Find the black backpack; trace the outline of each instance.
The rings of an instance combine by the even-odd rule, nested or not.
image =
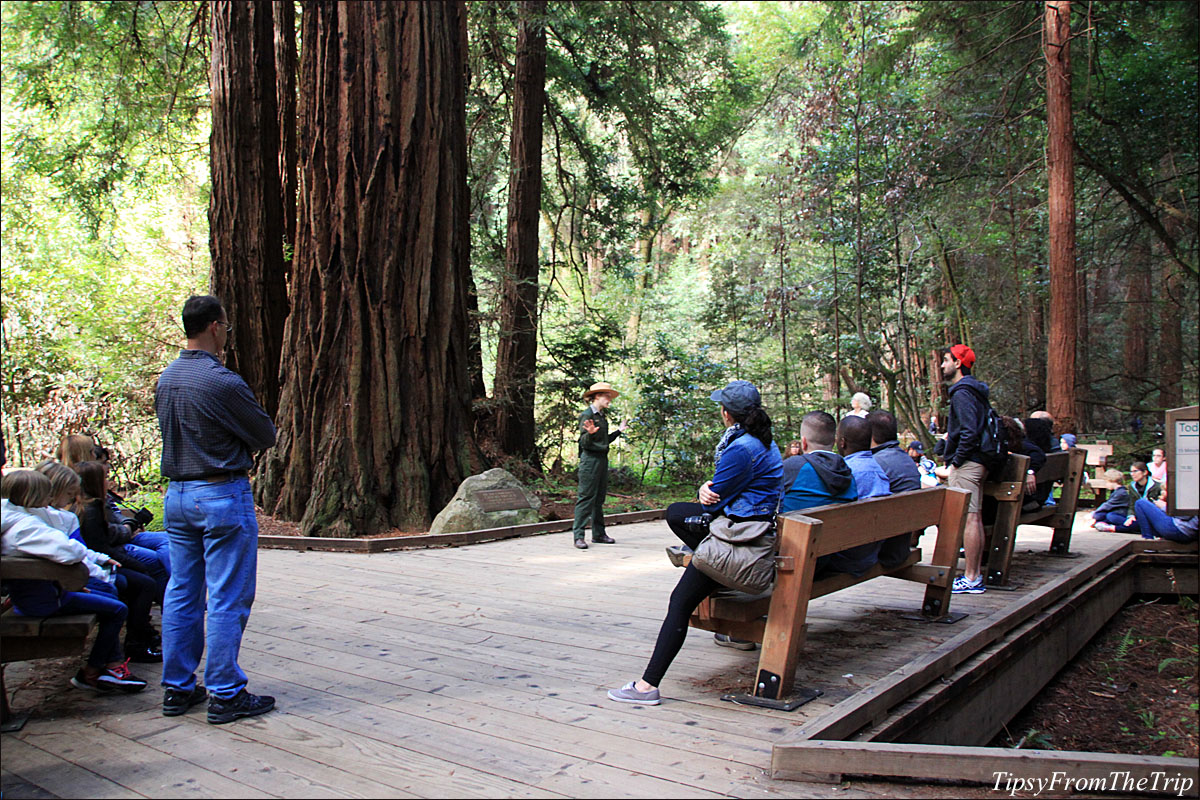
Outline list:
[[[1007,440],[1007,430],[999,414],[992,408],[988,399],[972,387],[966,387],[971,389],[984,404],[986,409],[979,447],[980,453],[984,460],[984,464],[990,474],[996,472],[1003,466],[1009,452],[1009,444]]]

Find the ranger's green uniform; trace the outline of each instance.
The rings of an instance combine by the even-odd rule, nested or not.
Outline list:
[[[597,410],[590,404],[579,416],[579,446],[578,493],[575,511],[573,533],[576,541],[582,541],[590,519],[593,542],[606,537],[603,514],[603,504],[607,492],[608,474],[608,452],[610,443],[622,434],[619,430],[609,434],[607,419],[603,411]],[[598,429],[595,434],[588,434],[584,428],[584,422],[589,419],[595,422]]]

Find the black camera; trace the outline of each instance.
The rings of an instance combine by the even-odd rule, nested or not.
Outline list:
[[[132,512],[132,518],[140,527],[145,528],[154,518],[153,513],[146,508],[142,507]]]
[[[683,519],[683,525],[689,532],[703,536],[708,536],[710,524],[713,516],[707,513],[703,513],[699,515],[687,517]]]

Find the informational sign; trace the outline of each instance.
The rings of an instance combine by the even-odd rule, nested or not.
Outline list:
[[[481,509],[486,512],[491,512],[505,510],[515,510],[531,508],[531,504],[525,494],[519,489],[507,489],[485,490],[476,492],[476,499]]]
[[[1200,514],[1200,405],[1167,411],[1165,416],[1167,429],[1166,454],[1168,463],[1167,510],[1172,516],[1186,516]]]

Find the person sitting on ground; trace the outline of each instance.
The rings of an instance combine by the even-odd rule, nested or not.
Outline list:
[[[720,404],[720,413],[726,429],[717,446],[713,478],[698,488],[698,503],[675,503],[667,508],[667,526],[693,551],[706,534],[693,528],[684,520],[705,514],[725,516],[734,521],[773,521],[779,501],[782,461],[778,447],[773,441],[771,419],[762,407],[760,393],[750,382],[738,380],[711,394],[710,398]],[[666,672],[685,640],[690,617],[700,603],[722,585],[688,562],[671,596],[667,614],[661,626],[651,659],[641,677],[607,693],[610,700],[653,706],[660,703],[659,687]]]
[[[161,605],[162,589],[144,566],[133,558],[123,561],[117,572],[118,597],[129,607],[126,629],[125,652],[131,661],[145,663],[158,663],[162,661],[161,637],[150,621],[151,606],[156,599]],[[81,521],[80,532],[85,544],[93,550],[118,558],[127,552],[129,546],[114,545],[108,537],[111,528],[106,519],[104,504],[106,470],[98,461],[77,462],[73,468],[79,479],[79,490],[74,509]]]
[[[0,555],[7,557],[17,555],[41,558],[63,564],[84,563],[90,576],[85,591],[63,591],[56,583],[46,580],[7,580],[5,586],[17,614],[36,617],[77,614],[96,614],[98,621],[98,630],[91,650],[84,665],[70,681],[77,688],[97,692],[138,692],[148,685],[130,671],[121,649],[120,632],[129,610],[116,596],[103,567],[118,565],[109,556],[91,550],[28,511],[49,503],[52,490],[49,478],[33,470],[15,470],[3,476],[0,488]]]
[[[906,450],[908,456],[914,463],[918,470],[922,487],[927,488],[939,485],[939,480],[935,473],[936,465],[934,461],[926,457],[923,443],[918,440],[913,440],[907,445]]]
[[[872,400],[866,393],[860,392],[855,392],[851,398],[851,409],[847,414],[856,417],[865,418],[869,412],[872,406]]]
[[[1172,516],[1167,513],[1166,490],[1164,486],[1157,500],[1139,499],[1134,504],[1134,514],[1142,523],[1142,538],[1147,539],[1159,538],[1185,544],[1196,541],[1200,530],[1200,521],[1196,515],[1180,516]]]
[[[1165,489],[1168,477],[1168,466],[1165,456],[1165,451],[1161,448],[1154,448],[1152,452],[1152,459],[1149,465],[1149,471],[1152,478],[1162,484]]]
[[[1142,461],[1134,461],[1130,467],[1130,476],[1131,480],[1128,485],[1128,499],[1134,502],[1135,509],[1137,500],[1145,500],[1152,503],[1160,498],[1162,491],[1162,484],[1151,478],[1147,464]],[[1095,523],[1094,527],[1099,531],[1136,534],[1142,533],[1136,514],[1136,510],[1131,510],[1131,512],[1121,524],[1112,524],[1107,521]]]
[[[880,409],[870,413],[867,418],[871,433],[871,452],[874,459],[887,476],[892,493],[912,491],[922,488],[921,475],[918,466],[908,454],[900,450],[895,416],[888,411]],[[884,541],[879,552],[879,562],[886,568],[891,568],[903,562],[909,556],[914,541],[921,535],[921,530],[896,536]]]
[[[1092,512],[1092,527],[1098,529],[1102,523],[1114,530],[1118,525],[1123,526],[1125,521],[1130,515],[1130,495],[1124,484],[1124,475],[1119,469],[1109,468],[1104,473],[1105,480],[1117,485],[1106,500]]]

